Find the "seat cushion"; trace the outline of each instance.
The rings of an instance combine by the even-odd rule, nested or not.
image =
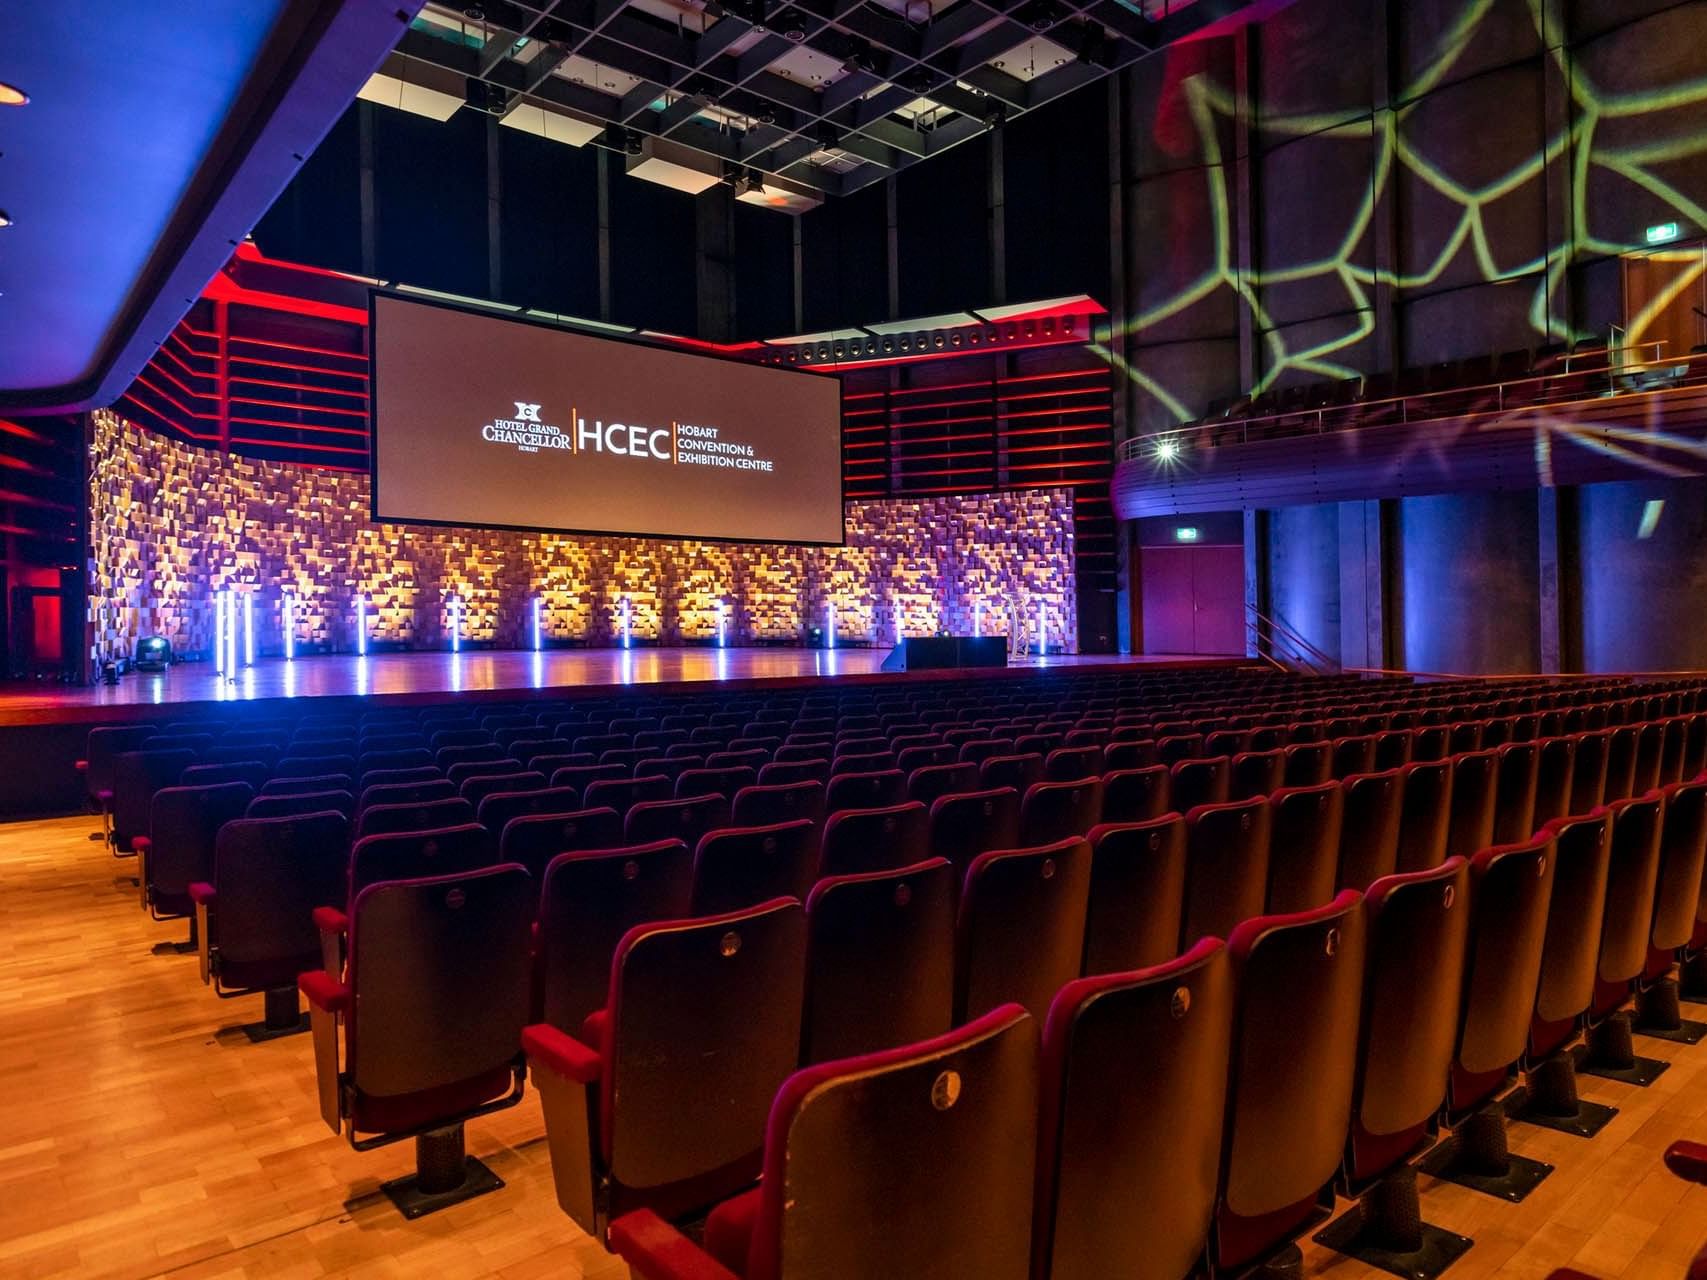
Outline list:
[[[506,1066],[461,1081],[405,1094],[382,1096],[358,1092],[353,1103],[351,1121],[355,1132],[377,1134],[396,1133],[454,1122],[464,1114],[507,1093],[512,1085],[512,1070]]]
[[[703,1239],[705,1249],[720,1263],[739,1275],[746,1275],[752,1239],[759,1212],[761,1189],[756,1187],[717,1205],[707,1218]]]

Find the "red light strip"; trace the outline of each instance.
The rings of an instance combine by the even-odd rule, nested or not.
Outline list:
[[[247,437],[235,437],[231,438],[233,444],[242,444],[276,448],[288,448],[311,449],[317,452],[326,452],[366,456],[369,450],[326,445],[317,445],[290,443]]]
[[[44,444],[53,444],[52,438],[16,422],[0,418],[0,433],[10,435]]]
[[[321,387],[253,376],[231,373],[229,377],[230,382],[286,389],[311,394],[341,396],[366,401],[367,395],[366,391],[361,391],[330,387]]]
[[[1027,410],[1011,413],[1000,414],[1000,419],[1004,421],[1017,419],[1043,417],[1106,411],[1106,405],[1088,405],[1082,407],[1036,410]]]
[[[155,386],[139,372],[135,381],[152,391],[190,417],[206,420],[217,420],[217,415],[212,413],[206,413],[190,409],[178,401],[168,393]],[[217,435],[203,438],[216,439]]]
[[[334,369],[315,365],[268,359],[258,356],[233,354],[230,361],[233,365],[237,364],[290,370],[316,374],[328,377],[357,380],[366,383],[368,375],[365,371]]]
[[[352,409],[296,404],[288,402],[248,396],[232,395],[230,399],[232,403],[241,403],[255,406],[274,407],[301,412],[308,412],[367,418],[367,409]]]
[[[335,434],[367,438],[368,432],[362,429],[345,428],[306,423],[285,423],[269,419],[233,415],[229,420],[234,423],[272,428],[288,432],[301,431],[322,434]]]

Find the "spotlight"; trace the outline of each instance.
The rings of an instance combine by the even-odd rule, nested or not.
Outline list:
[[[1000,129],[1005,125],[1006,117],[1006,108],[1003,103],[993,100],[987,100],[984,106],[983,113],[983,122],[986,128],[993,130]]]
[[[0,106],[22,106],[28,104],[30,100],[29,95],[19,87],[5,82],[0,82]]]
[[[1181,447],[1176,437],[1164,437],[1157,442],[1154,450],[1155,458],[1161,462],[1173,462],[1179,458]]]
[[[138,641],[133,666],[137,671],[164,671],[170,663],[172,656],[170,642],[165,637],[156,635],[143,638]]]
[[[13,225],[13,220],[10,214],[3,209],[0,209],[0,228],[9,227]]]

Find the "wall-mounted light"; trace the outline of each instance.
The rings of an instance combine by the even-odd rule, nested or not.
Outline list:
[[[1038,653],[1041,657],[1047,653],[1047,621],[1046,602],[1040,599],[1038,607]]]
[[[1197,527],[1189,526],[1175,527],[1174,536],[1176,541],[1186,543],[1197,542],[1199,538],[1199,531]]]
[[[630,601],[628,597],[624,596],[621,601],[621,628],[622,648],[626,650],[631,648],[632,630],[632,617]]]
[[[1157,461],[1166,463],[1176,461],[1180,455],[1181,449],[1180,443],[1176,437],[1168,436],[1157,441],[1154,450],[1154,454]]]
[[[364,595],[358,595],[355,601],[356,609],[357,655],[366,657],[368,646],[367,602]]]
[[[542,649],[542,634],[541,611],[542,602],[539,597],[535,597],[532,602],[531,636],[532,642],[532,648],[536,653]]]
[[[226,597],[224,590],[215,592],[215,623],[213,645],[216,675],[223,675],[226,670],[225,661]]]
[[[228,677],[234,679],[237,668],[237,632],[238,620],[237,603],[234,593],[228,591],[226,609],[227,631],[227,649],[226,670]]]
[[[836,624],[835,607],[833,602],[826,602],[825,609],[826,620],[824,629],[826,647],[834,650],[836,639]]]
[[[974,611],[974,626],[973,631],[975,636],[982,636],[982,607],[981,600],[975,602]]]
[[[718,605],[717,636],[718,648],[727,648],[727,628],[729,607],[727,601],[720,601]]]
[[[253,609],[253,591],[243,593],[244,658],[244,666],[253,666],[255,662],[255,647]]]
[[[462,628],[462,603],[459,597],[451,596],[449,603],[449,608],[451,620],[451,649],[453,653],[460,652],[460,647]]]
[[[283,654],[287,661],[294,660],[295,638],[295,599],[288,593],[281,596],[281,622]]]

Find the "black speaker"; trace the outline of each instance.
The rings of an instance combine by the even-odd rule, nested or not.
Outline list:
[[[981,667],[1005,667],[1007,663],[1007,641],[1005,637],[969,637],[922,637],[906,638],[888,654],[881,665],[882,671],[930,670]]]

